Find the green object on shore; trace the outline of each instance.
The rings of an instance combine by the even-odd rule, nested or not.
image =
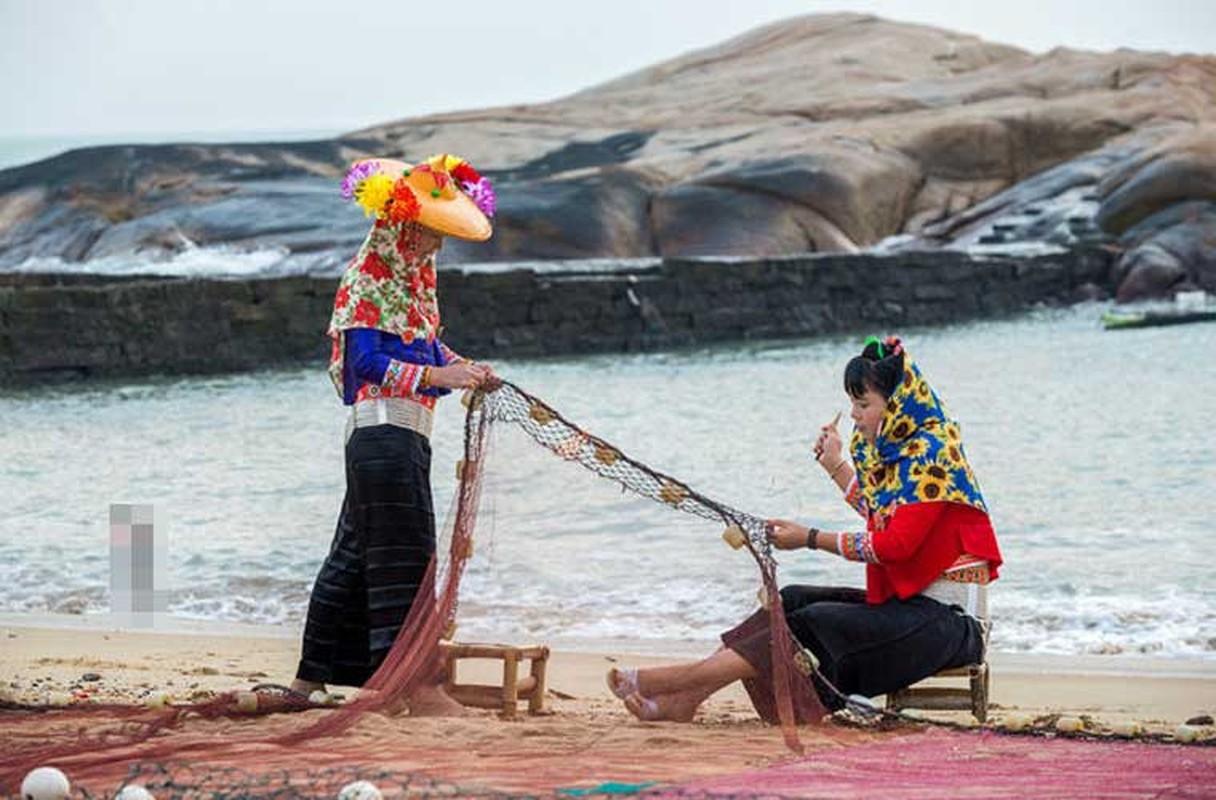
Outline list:
[[[1162,311],[1151,311],[1136,313],[1129,313],[1107,312],[1102,315],[1102,321],[1106,330],[1117,330],[1164,326],[1211,321],[1216,321],[1216,310],[1176,312]]]
[[[594,787],[584,788],[560,788],[556,790],[558,794],[574,797],[582,797],[598,795],[630,795],[638,793],[658,783],[650,780],[650,782],[634,783],[606,782]]]

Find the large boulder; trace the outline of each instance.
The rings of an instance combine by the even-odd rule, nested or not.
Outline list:
[[[1098,190],[1105,196],[1097,220],[1103,229],[1113,234],[1119,234],[1146,217],[1176,204],[1196,200],[1216,201],[1216,124],[1191,126],[1125,163],[1105,177]]]
[[[902,234],[914,247],[1110,243],[1137,221],[1183,201],[1212,198],[1216,58],[1121,50],[1103,53],[1058,49],[1039,55],[950,31],[853,14],[828,14],[778,22],[552,102],[442,114],[394,121],[328,141],[251,144],[124,146],[84,149],[0,173],[0,269],[42,258],[69,261],[171,258],[200,245],[283,254],[268,271],[336,271],[347,261],[367,222],[337,199],[337,184],[351,160],[372,154],[414,160],[442,151],[461,153],[495,181],[501,198],[496,237],[485,245],[450,244],[449,262],[546,258],[852,251]],[[1177,236],[1195,235],[1196,226],[1183,226]]]
[[[1106,175],[1097,188],[1103,199],[1095,220],[1107,233],[1118,235],[1122,253],[1116,265],[1117,297],[1121,303],[1168,296],[1180,290],[1200,288],[1216,293],[1216,175],[1216,124],[1188,126],[1124,161]]]
[[[1200,289],[1216,295],[1216,202],[1193,201],[1172,206],[1143,219],[1124,233],[1120,240],[1123,251],[1114,268],[1114,276],[1119,302],[1126,302],[1165,297],[1180,291]]]
[[[900,230],[923,176],[915,163],[902,154],[852,142],[837,142],[818,153],[772,158],[706,171],[662,192],[654,201],[654,232],[664,255],[756,254],[767,255],[794,252],[829,251],[853,251]]]

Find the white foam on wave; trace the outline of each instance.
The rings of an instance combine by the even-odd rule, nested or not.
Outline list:
[[[600,566],[586,559],[580,571],[540,569],[535,562],[513,560],[507,549],[488,543],[463,578],[460,625],[469,636],[494,638],[510,635],[544,639],[712,641],[720,632],[738,623],[756,608],[757,575],[749,568],[709,573],[705,569],[663,576],[664,567],[650,560],[623,570],[615,558]],[[992,586],[993,650],[1042,654],[1148,655],[1216,660],[1216,608],[1203,590],[1163,587],[1147,592],[1120,591],[1115,583],[1074,586],[1029,579],[1022,584],[999,582]],[[304,617],[317,564],[272,550],[267,564],[252,573],[236,547],[230,555],[194,552],[175,565],[168,612],[188,619],[298,626]],[[0,611],[29,613],[94,614],[110,611],[107,563],[104,558],[78,559],[66,573],[58,562],[23,558],[18,547],[0,547]],[[855,582],[819,574],[795,577],[795,581]]]
[[[254,595],[204,594],[189,592],[176,597],[169,605],[168,611],[172,615],[189,619],[210,620],[229,622],[242,622],[266,625],[278,625],[297,624],[302,622],[307,602],[307,593],[302,597],[285,597],[270,595]]]
[[[284,274],[283,266],[291,251],[282,247],[244,250],[228,245],[200,246],[183,239],[183,250],[168,256],[158,252],[141,252],[129,255],[116,255],[76,262],[64,260],[58,257],[32,257],[6,270],[18,273],[57,273],[103,275],[145,275],[195,277],[249,277]]]
[[[1180,657],[1216,658],[1216,614],[1201,598],[1184,597],[1170,591],[1151,597],[1073,595],[1035,592],[994,596],[992,643],[994,650],[1050,654],[1141,654]]]

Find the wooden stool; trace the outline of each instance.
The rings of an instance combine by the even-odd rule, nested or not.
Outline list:
[[[935,675],[930,679],[966,677],[970,687],[916,686],[896,691],[887,695],[887,708],[894,710],[905,708],[915,708],[937,710],[969,710],[979,723],[986,722],[990,681],[990,672],[986,661],[975,665],[945,670]]]
[[[515,718],[518,700],[527,700],[529,714],[543,713],[546,688],[545,674],[549,651],[547,646],[534,646],[520,647],[497,644],[471,644],[452,642],[440,642],[445,664],[445,689],[449,695],[463,705],[484,708],[499,709],[503,718]],[[503,663],[502,685],[461,684],[456,682],[457,663],[459,659],[500,659]],[[521,680],[518,675],[519,662],[525,659],[530,660],[530,674]]]
[[[893,710],[912,708],[935,710],[970,710],[977,721],[983,724],[986,720],[989,700],[990,672],[986,657],[992,621],[987,618],[986,597],[984,603],[984,616],[980,621],[982,637],[981,661],[976,664],[944,670],[932,676],[929,680],[957,678],[968,678],[969,687],[915,686],[896,691],[887,695],[887,708]]]

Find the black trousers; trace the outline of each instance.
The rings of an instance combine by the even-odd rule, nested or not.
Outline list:
[[[895,597],[875,606],[867,603],[861,589],[790,585],[780,590],[786,619],[796,639],[819,659],[819,673],[845,695],[856,694],[871,697],[902,689],[947,668],[976,663],[982,658],[983,638],[979,622],[963,613],[961,609],[918,595],[903,601]],[[768,611],[760,610],[721,637],[725,646],[737,652],[757,670],[758,678],[743,682],[759,714],[767,720],[776,721],[775,705],[772,695],[771,637]],[[825,707],[832,711],[843,706],[841,699],[816,680],[815,687]]]
[[[297,675],[298,679],[360,687],[375,672],[394,643],[435,551],[435,524],[429,475],[431,452],[428,440],[416,432],[390,425],[356,428],[346,445],[346,492],[331,548],[313,585]]]

